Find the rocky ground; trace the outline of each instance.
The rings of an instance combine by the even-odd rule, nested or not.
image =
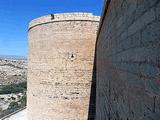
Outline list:
[[[17,84],[21,82],[25,82],[27,78],[26,76],[27,72],[27,60],[14,60],[0,59],[0,85],[6,85],[14,83]]]

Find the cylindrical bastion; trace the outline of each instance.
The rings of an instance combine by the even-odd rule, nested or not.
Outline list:
[[[27,99],[28,120],[87,120],[88,116],[92,76],[95,47],[96,37],[97,32],[100,18],[89,13],[65,13],[63,14],[52,14],[47,16],[41,17],[30,22],[29,27],[29,49],[28,72],[28,95]]]

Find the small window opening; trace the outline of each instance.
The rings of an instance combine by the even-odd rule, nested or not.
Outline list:
[[[72,53],[71,58],[74,58],[74,55]]]

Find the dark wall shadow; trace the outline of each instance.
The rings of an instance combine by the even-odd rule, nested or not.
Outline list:
[[[96,110],[96,56],[95,54],[94,59],[93,69],[92,76],[91,90],[90,94],[89,107],[88,116],[88,120],[95,120]]]

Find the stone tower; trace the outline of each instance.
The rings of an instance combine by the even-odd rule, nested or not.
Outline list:
[[[57,14],[41,17],[32,21],[29,25],[29,52],[28,75],[28,120],[87,120],[88,116],[89,103],[92,77],[95,46],[96,39],[96,35],[98,28],[100,18],[89,13],[67,13],[63,14]]]

